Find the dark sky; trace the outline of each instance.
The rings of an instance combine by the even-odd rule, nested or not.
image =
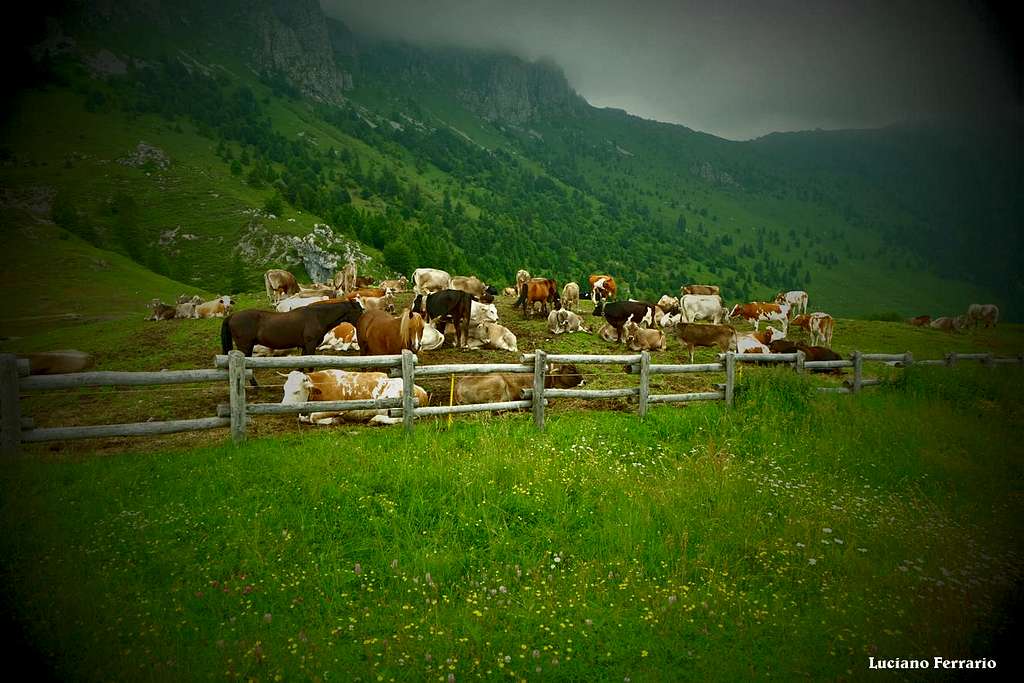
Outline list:
[[[618,107],[643,117],[679,123],[726,138],[746,139],[775,131],[876,127],[903,121],[957,115],[978,119],[1021,107],[1020,53],[1013,45],[1016,24],[999,4],[947,0],[842,2],[838,0],[773,1],[683,0],[523,0],[499,2],[495,0],[320,0],[325,10],[358,31],[425,44],[447,44],[508,50],[530,59],[549,57],[562,66],[572,86],[594,105]]]

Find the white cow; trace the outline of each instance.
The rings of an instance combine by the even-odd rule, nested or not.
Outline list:
[[[420,342],[420,351],[430,351],[435,350],[441,347],[445,340],[444,336],[432,323],[424,322],[424,327]]]
[[[698,320],[709,320],[715,324],[720,324],[726,315],[720,295],[709,295],[687,294],[681,298],[680,306],[684,322],[692,323]]]
[[[327,300],[329,297],[324,295],[318,296],[300,296],[296,295],[287,298],[279,302],[276,307],[277,312],[286,312],[307,306],[315,302]]]
[[[775,299],[775,303],[788,303],[792,314],[802,314],[806,313],[808,304],[808,296],[807,292],[799,290],[792,290],[794,291],[780,292]]]
[[[475,301],[471,301],[471,310],[470,321],[471,325],[483,323],[487,322],[494,323],[498,321],[498,312],[495,304],[485,304]]]
[[[564,309],[553,310],[549,313],[547,321],[547,327],[550,332],[554,334],[558,334],[576,332],[590,332],[579,315]]]
[[[468,343],[468,347],[472,349],[493,349],[517,352],[517,338],[509,329],[502,325],[491,322],[483,322],[471,328]]]
[[[579,306],[580,292],[578,284],[574,282],[567,282],[563,288],[562,295],[562,307],[571,311],[577,310]]]
[[[419,268],[414,271],[412,275],[413,283],[413,292],[416,294],[427,294],[438,291],[449,289],[451,284],[451,275],[445,271],[437,269],[427,268]]]

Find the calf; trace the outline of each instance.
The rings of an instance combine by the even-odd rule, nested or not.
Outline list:
[[[171,306],[164,304],[158,299],[153,299],[149,305],[152,311],[151,315],[146,319],[151,321],[170,320],[175,318],[177,314],[177,310],[175,306]]]
[[[505,326],[491,322],[483,322],[471,328],[468,346],[472,349],[490,349],[510,351],[514,352],[518,350],[516,336]]]
[[[610,342],[620,342],[618,331],[609,323],[605,323],[598,331],[598,335],[602,340]]]
[[[695,348],[717,346],[723,352],[737,348],[737,334],[735,328],[729,325],[711,324],[703,324],[680,322],[675,327],[676,336],[685,347],[689,348],[690,362],[693,363]]]
[[[311,401],[337,401],[367,399],[401,398],[404,381],[400,378],[389,378],[385,372],[350,372],[334,369],[328,369],[305,374],[297,371],[290,372],[287,376],[281,404],[293,404]],[[334,424],[344,421],[367,421],[374,424],[393,424],[402,422],[402,418],[389,418],[387,408],[329,412],[315,412],[299,417],[300,422],[322,425]],[[427,406],[428,396],[422,387],[414,385],[414,395],[420,406]]]
[[[558,334],[576,332],[591,332],[584,325],[581,317],[575,313],[564,309],[554,310],[549,313],[547,321],[547,327],[549,331],[554,334]]]
[[[631,321],[641,325],[654,326],[654,306],[648,302],[630,301],[615,301],[604,306],[603,315],[608,322],[617,332],[616,341],[621,341],[624,325]]]
[[[486,375],[464,376],[457,380],[455,390],[455,399],[458,404],[491,403],[522,400],[522,393],[524,389],[532,388],[533,376],[527,373],[497,373]],[[562,365],[552,364],[545,375],[545,388],[571,388],[584,385],[584,380],[575,365],[569,364]]]
[[[327,333],[317,350],[320,351],[328,351],[341,352],[353,350],[359,350],[356,330],[355,326],[347,322],[342,322]]]
[[[935,329],[947,332],[959,332],[964,323],[959,318],[955,319],[947,316],[943,316],[932,320],[929,326],[933,329]]]
[[[666,336],[664,332],[655,328],[649,329],[640,328],[635,322],[630,322],[625,325],[625,336],[626,347],[633,351],[656,350],[662,351],[666,350]]]

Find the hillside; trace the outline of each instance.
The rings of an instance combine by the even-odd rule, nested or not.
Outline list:
[[[729,301],[768,297],[781,289],[806,288],[814,307],[840,315],[956,313],[974,301],[995,301],[1008,319],[1019,317],[1021,159],[1018,150],[997,135],[952,128],[788,134],[742,144],[586,104],[556,66],[497,53],[379,43],[354,35],[310,1],[297,3],[197,3],[181,1],[94,11],[101,3],[81,2],[26,39],[32,66],[5,113],[0,142],[3,187],[44,195],[61,227],[100,248],[121,253],[148,269],[209,292],[259,289],[259,274],[268,267],[289,267],[307,278],[323,278],[350,255],[378,277],[430,265],[507,284],[520,266],[565,280],[600,271],[616,274],[627,296],[656,297],[692,280],[720,282]],[[25,225],[20,213],[0,208],[12,225]]]

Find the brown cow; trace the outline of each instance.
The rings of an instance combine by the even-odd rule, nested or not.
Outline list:
[[[30,374],[35,375],[63,374],[83,371],[92,366],[94,359],[90,353],[69,349],[44,352],[33,352],[22,354],[18,354],[18,358],[27,359],[29,363]]]
[[[529,374],[517,373],[498,373],[486,375],[464,376],[457,380],[455,388],[455,399],[458,404],[491,403],[522,400],[522,393],[524,389],[532,388],[533,376]],[[545,377],[545,388],[571,388],[583,385],[585,381],[574,364],[563,365],[553,364],[548,370]]]
[[[730,325],[692,323],[679,322],[675,327],[676,335],[682,344],[688,348],[690,356],[690,362],[693,363],[695,347],[708,347],[717,345],[720,351],[724,352],[737,347],[737,334],[735,328]]]
[[[923,327],[929,325],[931,321],[931,317],[928,315],[921,315],[914,317],[907,320],[908,323],[913,326]]]
[[[625,341],[627,348],[633,351],[654,350],[662,351],[666,349],[666,334],[661,330],[655,329],[645,329],[633,322],[627,322],[624,327],[625,335]]]
[[[540,302],[542,307],[541,314],[546,317],[548,313],[547,303],[551,303],[556,310],[561,308],[561,302],[558,291],[556,279],[548,278],[532,278],[521,287],[519,299],[513,304],[514,308],[522,306],[524,316],[528,315],[527,310],[528,305],[532,308],[533,302]]]
[[[680,287],[680,296],[684,296],[688,294],[699,295],[720,295],[720,290],[719,286],[711,285],[691,284]]]
[[[176,306],[170,306],[163,303],[158,299],[153,299],[149,305],[152,310],[151,315],[146,319],[151,321],[170,320],[175,318],[177,314],[177,310]]]
[[[272,269],[265,272],[264,278],[265,282],[266,293],[271,303],[275,303],[281,299],[299,292],[300,288],[295,276],[287,270],[277,269]]]

